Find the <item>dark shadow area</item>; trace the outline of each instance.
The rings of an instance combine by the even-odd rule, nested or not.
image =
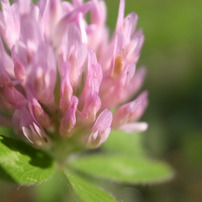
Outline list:
[[[26,143],[22,141],[19,140],[6,137],[1,136],[4,138],[0,141],[10,149],[14,151],[17,151],[24,155],[25,155],[29,156],[31,160],[30,161],[29,163],[34,166],[42,168],[45,168],[43,169],[50,167],[52,164],[52,160],[48,154],[41,150],[37,149],[36,149],[32,147]]]

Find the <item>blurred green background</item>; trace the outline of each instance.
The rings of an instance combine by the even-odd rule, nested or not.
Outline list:
[[[148,89],[149,93],[149,106],[142,120],[149,122],[149,130],[143,134],[143,143],[149,155],[153,157],[166,160],[173,166],[176,171],[176,176],[172,181],[152,186],[142,186],[134,187],[126,185],[125,187],[120,188],[120,196],[124,202],[128,202],[128,195],[130,200],[136,202],[200,202],[202,199],[202,109],[201,105],[202,101],[202,21],[202,0],[172,0],[168,1],[158,0],[126,0],[126,14],[134,10],[139,16],[138,27],[143,29],[145,36],[145,41],[139,62],[139,66],[144,65],[148,68],[148,72],[143,89]],[[115,27],[119,2],[118,0],[106,0],[108,8],[108,15],[107,22],[111,30]],[[12,198],[12,193],[9,197],[9,194],[16,190],[16,186],[9,188],[1,186],[1,196],[6,198],[0,201],[21,201],[21,191],[24,198],[29,191],[29,188],[18,189],[18,198]],[[6,196],[3,191],[6,190]]]
[[[138,66],[145,65],[148,70],[144,88],[149,90],[149,106],[143,118],[149,123],[149,129],[143,136],[143,141],[150,156],[166,159],[176,170],[176,176],[171,182],[158,185],[141,187],[136,189],[131,187],[125,188],[123,192],[127,195],[133,189],[136,201],[151,202],[200,202],[202,199],[202,97],[202,0],[172,0],[168,1],[158,0],[126,0],[126,14],[134,10],[139,16],[138,27],[143,29],[145,36],[145,40]],[[108,23],[110,27],[114,27],[119,0],[107,0],[108,8]]]

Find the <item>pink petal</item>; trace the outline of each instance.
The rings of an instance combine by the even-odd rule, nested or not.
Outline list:
[[[144,67],[142,67],[138,69],[135,75],[134,81],[137,83],[135,83],[136,89],[137,92],[141,87],[143,83],[146,72],[146,68]]]
[[[113,120],[113,127],[117,128],[124,124],[132,122],[138,120],[142,115],[146,107],[148,102],[147,99],[147,92],[143,92],[138,98],[133,101],[123,105],[115,112]]]
[[[119,34],[116,34],[115,39],[113,53],[112,61],[111,72],[111,76],[113,79],[117,79],[121,74],[124,68],[125,63],[124,58],[123,50],[125,46],[123,35]]]
[[[60,101],[59,105],[61,110],[64,112],[66,112],[68,110],[70,102],[71,102],[73,94],[73,90],[70,82],[69,74],[70,68],[68,63],[64,63],[63,61],[62,65],[62,69],[64,69],[60,71],[64,71],[63,75],[61,76],[62,78],[61,77],[60,94]]]
[[[19,9],[21,14],[27,14],[30,10],[30,6],[32,2],[30,1],[32,0],[25,0],[27,1],[22,0],[18,0],[17,3],[19,5]]]
[[[147,130],[148,126],[148,124],[144,122],[137,122],[133,123],[128,123],[123,125],[119,127],[119,129],[127,133],[142,132],[146,130]]]
[[[106,7],[104,2],[102,1],[97,0],[93,0],[93,8],[91,14],[91,23],[94,24],[101,24],[99,25],[103,24],[103,26],[106,20]]]
[[[122,94],[122,91],[120,90],[122,87],[120,82],[114,82],[114,80],[110,78],[107,78],[103,79],[102,85],[100,90],[100,94],[102,102],[102,109],[105,108],[112,108],[116,106],[116,105],[120,103]]]
[[[31,18],[26,17],[28,18],[23,18],[21,21],[21,38],[22,42],[24,42],[27,48],[28,53],[31,55],[36,52],[39,46],[39,45],[42,41],[42,36],[40,31],[39,26],[37,22]]]
[[[1,39],[0,37],[0,59],[3,67],[0,68],[3,68],[5,72],[7,72],[9,76],[14,77],[14,67],[13,62],[10,56],[7,54]]]
[[[1,5],[3,17],[4,23],[4,30],[1,31],[3,32],[2,34],[9,48],[13,48],[12,47],[18,38],[19,40],[20,29],[20,25],[18,13],[13,11],[10,5],[9,0],[1,0]]]
[[[14,63],[14,69],[15,75],[17,79],[22,79],[23,81],[26,77],[26,71],[28,64],[29,61],[28,60],[27,50],[25,44],[20,41],[17,41],[13,47],[11,51],[12,58]]]
[[[87,75],[84,90],[84,92],[89,90],[90,88],[93,92],[98,93],[99,91],[99,90],[103,75],[102,74],[102,70],[101,66],[97,61],[96,54],[92,51],[90,51],[88,57],[88,64]]]
[[[112,113],[107,109],[105,109],[98,117],[96,121],[91,130],[91,132],[89,136],[87,138],[87,143],[86,143],[88,148],[96,148],[100,146],[100,145],[106,141],[110,133],[111,129],[112,117]]]
[[[88,41],[88,47],[94,50],[98,53],[101,52],[106,43],[107,39],[108,41],[107,29],[105,25],[106,19],[106,7],[104,1],[93,0],[92,3],[93,3],[91,12],[91,16],[90,21],[91,19],[91,24],[87,25],[85,25],[85,30],[87,34],[88,38],[87,43]],[[96,54],[98,55],[100,54]]]
[[[40,21],[41,29],[48,41],[53,41],[57,24],[57,23],[61,17],[62,14],[61,9],[61,1],[59,0],[41,0],[38,2],[39,12],[41,17]]]
[[[9,84],[2,87],[0,87],[0,97],[3,101],[8,103],[13,106],[17,107],[25,105],[26,101],[25,97],[17,90],[11,82],[9,83],[7,83]]]
[[[125,37],[125,40],[126,44],[130,43],[131,37],[134,32],[137,25],[138,17],[136,13],[133,12],[129,14],[124,20],[123,33]]]
[[[60,125],[60,130],[59,128],[60,134],[61,136],[66,137],[70,137],[72,134],[74,127],[76,123],[76,113],[78,102],[78,98],[74,96],[73,95],[72,100],[69,106],[68,110],[65,115],[62,119]]]
[[[44,147],[43,148],[49,145],[50,143],[50,141],[48,137],[43,129],[40,125],[40,124],[35,122],[32,117],[29,111],[25,108],[20,108],[22,109],[16,109],[14,113],[13,112],[13,116],[12,120],[15,127],[14,127],[16,131],[18,134],[22,134],[26,137],[28,141],[36,146],[40,147]]]
[[[133,96],[140,90],[143,84],[144,79],[146,74],[146,68],[142,67],[140,68],[135,72],[134,71],[135,69],[135,68],[133,65],[129,66],[126,72],[125,73],[124,71],[125,75],[122,79],[126,79],[122,81],[123,83],[122,82],[123,87],[122,98],[123,101],[126,100],[130,99]],[[125,91],[125,88],[127,88],[127,91]],[[134,77],[134,73],[135,73],[135,75]],[[129,70],[129,74],[128,72]]]
[[[100,97],[96,94],[89,94],[86,100],[83,108],[81,112],[78,112],[78,118],[80,122],[81,120],[81,124],[88,124],[93,122],[96,118],[97,113],[99,110],[101,106],[101,102]]]
[[[72,0],[73,5],[77,7],[83,4],[83,0]]]
[[[120,0],[119,9],[117,21],[116,27],[116,31],[118,31],[122,28],[123,24],[124,15],[125,5],[125,0]]]
[[[51,121],[49,117],[45,112],[39,103],[34,97],[31,102],[30,102],[28,106],[29,106],[29,109],[31,114],[35,121],[37,121],[42,127],[46,128],[50,127],[51,123]]]
[[[41,102],[44,103],[50,103],[54,101],[54,91],[56,80],[56,73],[57,75],[56,69],[56,65],[55,56],[54,52],[52,48],[49,44],[45,44],[41,43],[38,49],[38,50],[34,56],[33,61],[30,65],[29,67],[29,71],[26,79],[26,92],[28,95],[30,90],[34,96],[35,97]]]
[[[79,23],[79,13],[82,13],[80,14],[85,15],[91,8],[92,10],[92,2],[87,2],[73,10],[72,12],[68,13],[59,21],[55,30],[53,41],[54,45],[57,47],[61,44],[61,40],[63,37],[66,30],[67,25],[74,23],[78,25]]]
[[[130,65],[126,65],[123,71],[123,72],[122,76],[120,80],[121,84],[122,85],[124,90],[124,94],[127,94],[129,90],[128,91],[128,86],[132,85],[131,84],[131,82],[134,78],[134,77],[136,70],[136,65],[134,64],[128,64]],[[127,88],[127,91],[125,91],[125,88]]]
[[[25,15],[27,18],[28,16],[37,21],[38,21],[39,15],[39,8],[34,4],[33,4],[31,0],[19,0],[11,6],[14,7],[14,11],[17,12],[19,12],[22,17],[23,19]]]
[[[79,107],[80,109],[83,108],[81,114],[81,116],[84,120],[85,118],[87,122],[91,122],[95,120],[96,116],[96,114],[100,108],[101,104],[101,103],[100,99],[98,95],[100,86],[102,79],[102,69],[100,65],[101,64],[98,64],[95,53],[94,53],[91,51],[90,50],[88,57],[88,66],[86,79],[84,89],[81,95],[80,100]]]
[[[81,35],[76,25],[69,25],[64,36],[62,40],[62,43],[58,51],[60,56],[61,56],[63,61],[65,62],[69,62],[70,66],[70,73],[69,71],[70,77],[69,76],[71,84],[74,87],[78,85],[80,81],[81,75],[82,75],[85,61],[86,61],[87,51],[86,47],[82,44],[81,40]],[[62,69],[59,69],[59,71],[62,71]]]
[[[141,30],[139,30],[134,36],[126,48],[127,59],[129,63],[136,63],[138,61],[139,57],[140,51],[144,42],[144,36]]]

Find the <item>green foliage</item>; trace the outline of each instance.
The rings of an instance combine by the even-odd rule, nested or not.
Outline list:
[[[42,181],[46,180],[52,173],[55,167],[53,162],[51,158],[45,153],[39,150],[33,148],[29,145],[16,139],[14,139],[7,137],[0,136],[0,165],[1,167],[0,172],[0,176],[4,176],[5,172],[8,177],[6,178],[17,183],[22,184],[33,184]]]
[[[173,175],[172,169],[165,163],[160,162],[152,160],[146,157],[143,149],[141,145],[141,134],[127,134],[120,131],[112,131],[108,140],[103,146],[103,153],[95,154],[84,156],[71,163],[71,165],[73,168],[89,175],[92,175],[99,178],[109,179],[115,181],[136,184],[140,184],[160,182],[170,179]]]
[[[79,201],[77,200],[74,201],[76,202],[80,202],[78,201],[87,202],[115,202],[116,200],[114,199],[108,194],[102,190],[95,186],[90,183],[84,179],[75,174],[74,174],[68,170],[67,171],[66,169],[65,174],[70,182],[75,192],[79,195],[80,199]]]
[[[141,138],[142,134],[127,134],[121,131],[116,130],[112,130],[108,139],[103,145],[104,151],[105,149],[108,153],[112,153],[131,154],[134,156],[141,156],[145,153],[141,144]]]
[[[71,202],[77,199],[78,197],[74,194],[74,190],[72,189],[71,185],[67,179],[65,175],[62,171],[55,171],[53,175],[46,181],[37,185],[35,189],[35,201],[40,202]]]
[[[45,182],[36,186],[36,200],[40,202],[50,201],[51,202],[61,201],[80,202],[89,202],[116,201],[109,194],[94,185],[87,180],[90,175],[92,179],[102,178],[101,179],[122,183],[141,184],[160,182],[169,178],[173,175],[170,167],[164,163],[151,160],[145,157],[145,153],[141,145],[141,135],[137,134],[129,135],[119,131],[112,131],[108,140],[99,151],[88,155],[79,155],[72,161],[68,160],[68,165],[62,167],[58,165],[58,170],[55,161],[45,152],[34,148],[22,141],[16,138],[11,138],[12,131],[1,128],[0,133],[5,135],[0,137],[0,177],[1,179],[20,184],[35,184],[45,180]],[[84,173],[86,177],[85,178],[80,174]]]
[[[168,179],[172,176],[172,170],[164,163],[157,162],[149,160],[143,157],[134,157],[131,155],[109,155],[104,154],[100,155],[93,155],[85,157],[79,159],[73,163],[73,167],[83,172],[96,177],[113,180],[114,181],[137,184],[138,183],[143,184],[148,183],[152,183],[157,182]]]

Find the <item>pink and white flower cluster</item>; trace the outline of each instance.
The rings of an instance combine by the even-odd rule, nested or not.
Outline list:
[[[43,146],[50,143],[51,139],[54,135],[60,135],[61,137],[76,138],[88,148],[96,148],[106,141],[112,128],[124,130],[127,132],[142,131],[147,128],[147,124],[143,122],[136,122],[142,115],[147,105],[147,92],[143,92],[132,102],[124,103],[129,99],[140,89],[145,75],[145,69],[141,68],[136,72],[136,65],[144,39],[142,31],[135,31],[137,22],[137,15],[133,12],[124,18],[125,1],[121,0],[116,27],[111,38],[106,25],[106,7],[104,1],[92,0],[85,2],[81,0],[72,0],[72,2],[57,0],[39,0],[36,5],[29,0],[16,0],[11,6],[8,0],[1,0],[0,25],[0,124],[9,127],[14,127],[16,133],[25,137],[32,145]],[[90,23],[86,19],[86,13],[90,13]]]

